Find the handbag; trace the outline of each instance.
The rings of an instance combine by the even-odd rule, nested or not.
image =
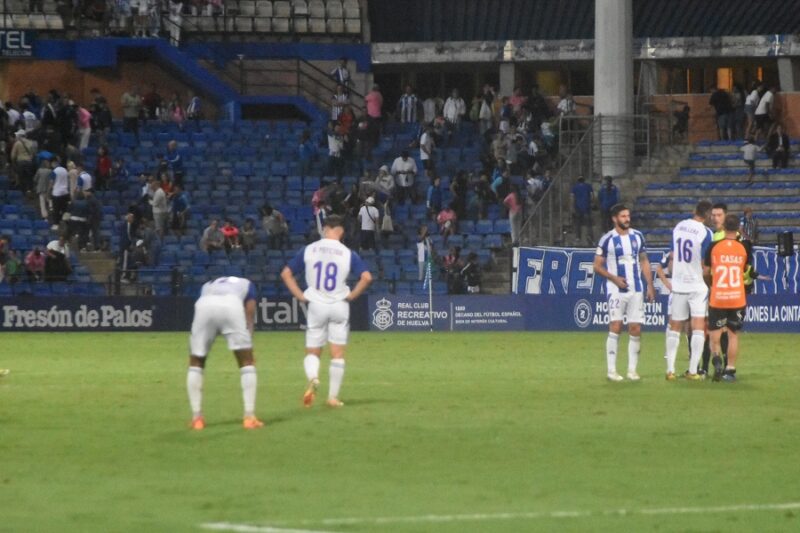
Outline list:
[[[394,232],[393,220],[390,213],[387,208],[387,210],[382,220],[381,225],[381,231],[383,232],[390,233]]]

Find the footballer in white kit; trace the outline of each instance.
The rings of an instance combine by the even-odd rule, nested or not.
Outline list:
[[[323,221],[323,238],[303,248],[286,266],[281,273],[281,278],[296,300],[308,303],[306,338],[306,353],[304,365],[308,383],[303,399],[304,406],[311,408],[319,385],[320,356],[323,347],[329,343],[332,357],[329,371],[330,385],[327,405],[340,408],[343,404],[338,398],[345,367],[344,355],[349,333],[349,302],[359,297],[371,283],[372,277],[362,259],[341,242],[344,232],[343,219],[337,215],[330,215]],[[294,276],[305,271],[306,290],[302,292]],[[347,278],[351,272],[358,278],[357,284],[351,291],[347,284]]]
[[[680,341],[680,334],[685,323],[690,320],[692,332],[690,343],[691,352],[688,379],[700,379],[696,371],[703,351],[705,322],[708,305],[708,288],[703,277],[703,259],[713,240],[713,234],[705,224],[713,205],[708,201],[704,200],[697,203],[693,217],[679,222],[673,230],[672,238],[670,270],[672,274],[671,284],[672,288],[670,326],[666,336],[667,380],[675,380],[675,361]]]
[[[610,213],[615,227],[605,234],[599,241],[593,266],[595,273],[606,278],[606,294],[608,303],[609,323],[609,334],[606,345],[608,380],[613,381],[623,381],[622,377],[617,373],[616,362],[619,338],[623,325],[623,319],[627,319],[629,337],[627,378],[634,381],[640,380],[637,370],[640,347],[641,324],[644,320],[644,302],[645,290],[648,301],[654,301],[655,293],[649,260],[646,253],[646,244],[642,233],[630,228],[630,210],[620,203],[611,208]]]
[[[195,304],[190,340],[190,356],[187,377],[187,389],[193,416],[191,427],[196,430],[204,429],[205,423],[201,408],[202,404],[203,373],[207,356],[216,337],[221,334],[226,338],[229,349],[234,353],[240,368],[240,378],[244,407],[243,427],[248,430],[264,426],[262,422],[256,418],[254,411],[255,405],[257,381],[252,345],[252,339],[257,297],[255,287],[252,282],[246,279],[232,276],[218,278],[204,284],[201,290],[201,294]]]

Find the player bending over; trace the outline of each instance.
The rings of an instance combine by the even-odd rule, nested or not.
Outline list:
[[[616,364],[619,336],[622,331],[623,319],[627,318],[629,335],[627,376],[629,380],[638,381],[637,367],[640,349],[641,324],[644,318],[644,285],[646,284],[647,299],[652,302],[656,296],[643,233],[630,228],[630,210],[620,203],[611,208],[610,215],[615,227],[605,234],[599,241],[594,262],[594,272],[606,278],[606,292],[608,303],[610,324],[606,347],[608,379],[615,382],[622,381],[623,377],[617,373]]]
[[[338,397],[345,370],[345,350],[349,333],[349,302],[358,298],[367,288],[373,279],[359,255],[340,242],[344,234],[343,218],[332,214],[323,221],[323,238],[300,250],[281,272],[281,278],[291,293],[297,300],[308,303],[306,338],[306,355],[304,359],[304,368],[308,382],[303,401],[304,407],[312,407],[319,384],[319,372],[321,352],[326,343],[330,343],[331,361],[329,369],[329,391],[327,405],[333,407],[344,406]],[[301,290],[294,276],[305,270],[306,291]],[[359,279],[351,292],[346,282],[350,271]]]
[[[205,425],[202,409],[203,374],[207,355],[217,335],[222,334],[226,338],[229,349],[233,351],[239,365],[244,407],[243,428],[254,429],[264,425],[255,415],[257,379],[252,346],[252,337],[256,304],[256,294],[254,284],[247,279],[235,277],[220,277],[203,285],[200,297],[195,304],[190,341],[191,352],[187,377],[187,389],[193,416],[191,427],[195,430],[203,430]]]
[[[738,332],[742,329],[746,302],[744,279],[744,273],[751,259],[743,244],[737,240],[738,219],[735,215],[727,214],[724,220],[725,238],[716,242],[707,251],[704,262],[704,274],[711,287],[708,318],[708,326],[710,338],[711,359],[714,369],[714,381],[724,380],[730,382],[736,382],[736,365],[738,354]],[[728,330],[727,363],[723,372],[721,338],[724,327]]]

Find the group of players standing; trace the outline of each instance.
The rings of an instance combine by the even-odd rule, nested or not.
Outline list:
[[[326,344],[330,344],[329,393],[326,405],[336,408],[344,406],[338,397],[345,370],[345,350],[349,333],[349,302],[359,297],[371,283],[372,277],[362,259],[341,242],[344,232],[343,219],[332,214],[324,220],[322,239],[303,248],[282,270],[281,278],[295,299],[308,304],[304,367],[308,379],[302,403],[307,407],[312,407],[319,385],[319,373],[321,350]],[[190,339],[189,368],[187,374],[187,388],[192,414],[191,429],[199,430],[205,429],[205,421],[202,411],[203,374],[207,355],[217,335],[225,336],[229,349],[234,353],[240,368],[244,409],[243,428],[256,429],[265,425],[255,415],[256,386],[257,382],[252,340],[256,306],[256,292],[253,283],[247,279],[235,277],[221,277],[203,284],[200,298],[196,301]],[[301,290],[294,277],[305,271],[306,291]],[[351,291],[346,283],[350,272],[359,280]]]
[[[671,248],[658,268],[658,276],[670,291],[668,314],[670,318],[666,338],[666,380],[676,380],[675,365],[681,334],[688,322],[690,329],[690,352],[689,367],[683,377],[695,382],[704,379],[708,371],[709,359],[714,368],[713,381],[736,382],[736,364],[739,350],[738,333],[743,327],[746,303],[746,289],[757,275],[754,270],[751,249],[740,241],[738,216],[728,214],[726,205],[703,200],[697,203],[692,217],[678,223],[673,230]],[[639,356],[641,327],[644,317],[644,299],[655,300],[655,288],[643,234],[630,226],[630,210],[620,203],[610,210],[614,227],[599,240],[594,263],[595,273],[606,278],[606,291],[610,324],[606,347],[608,379],[615,382],[625,379],[617,372],[616,363],[619,339],[623,326],[623,320],[627,318],[629,338],[627,379],[638,382],[637,364]],[[708,222],[714,226],[715,233],[708,226]],[[703,367],[699,368],[702,357]]]

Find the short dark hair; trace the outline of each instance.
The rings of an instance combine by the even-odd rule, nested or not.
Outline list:
[[[335,228],[338,227],[344,227],[344,221],[342,216],[333,214],[326,217],[323,222],[323,227]]]
[[[738,231],[739,225],[739,217],[733,214],[727,214],[724,220],[723,227],[725,231]]]
[[[621,212],[629,209],[625,204],[619,203],[611,207],[610,212],[610,216],[616,216]]]
[[[714,204],[713,203],[712,209],[719,209],[723,210],[723,212],[727,213],[728,209],[727,203],[719,202]]]
[[[695,210],[695,215],[703,218],[707,217],[712,208],[711,202],[707,200],[702,200],[697,203]]]

